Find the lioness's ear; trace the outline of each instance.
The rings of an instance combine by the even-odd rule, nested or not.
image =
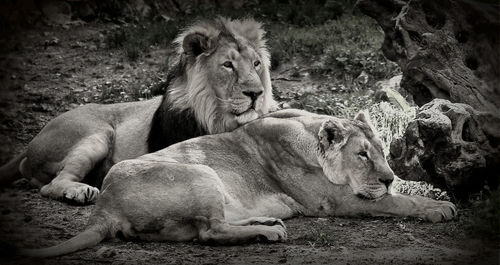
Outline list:
[[[198,33],[192,33],[184,37],[182,46],[185,53],[192,56],[196,57],[210,49],[213,45],[212,40],[208,37],[202,34]]]
[[[342,145],[345,141],[346,137],[346,130],[344,126],[338,121],[330,120],[326,120],[321,126],[318,133],[319,140],[321,147],[325,150],[333,146],[338,144]]]
[[[366,124],[371,128],[373,128],[372,122],[371,122],[369,114],[365,111],[361,111],[355,116],[354,120],[357,120],[362,122]]]

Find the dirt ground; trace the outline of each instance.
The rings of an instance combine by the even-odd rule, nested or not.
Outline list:
[[[40,197],[37,188],[32,186],[26,181],[22,181],[0,191],[0,243],[1,253],[0,264],[73,264],[90,263],[136,264],[141,262],[151,264],[331,264],[499,264],[499,242],[479,239],[465,232],[463,220],[472,217],[469,210],[461,207],[458,219],[449,222],[433,224],[410,218],[308,218],[304,217],[286,220],[289,238],[287,242],[278,244],[256,244],[241,246],[206,246],[195,243],[171,243],[129,242],[118,239],[105,241],[95,247],[69,255],[52,259],[42,260],[6,257],[13,253],[12,247],[41,247],[53,245],[75,235],[83,229],[93,206],[74,206]],[[0,60],[1,95],[0,100],[0,163],[4,163],[11,157],[20,152],[36,133],[54,116],[84,103],[102,101],[105,88],[153,83],[165,77],[161,70],[170,51],[152,47],[150,52],[135,62],[130,62],[116,50],[107,50],[104,44],[105,34],[115,26],[104,24],[73,25],[69,28],[50,27],[24,31],[1,41],[4,48]],[[285,89],[286,83],[280,82],[277,89]]]

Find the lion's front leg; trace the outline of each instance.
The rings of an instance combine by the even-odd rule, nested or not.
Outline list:
[[[342,201],[336,211],[336,215],[348,215],[346,216],[359,215],[386,216],[406,216],[422,218],[422,219],[433,222],[437,222],[450,220],[456,216],[457,212],[456,206],[452,203],[447,201],[439,201],[420,196],[411,196],[400,194],[388,195],[376,200],[366,200],[353,195]]]

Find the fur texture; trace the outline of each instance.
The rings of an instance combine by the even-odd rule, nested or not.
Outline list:
[[[104,191],[95,207],[86,230],[73,238],[54,247],[38,250],[23,250],[23,254],[37,256],[50,256],[64,254],[87,247],[109,236],[113,237],[119,232],[126,237],[147,240],[189,241],[195,239],[202,243],[237,244],[262,240],[272,242],[283,241],[287,237],[284,223],[280,219],[299,215],[314,216],[354,216],[359,215],[420,217],[432,222],[448,220],[455,216],[456,209],[453,203],[433,200],[417,196],[408,196],[387,193],[393,175],[384,158],[380,143],[363,113],[353,120],[342,119],[293,110],[286,110],[273,113],[239,128],[232,132],[195,138],[171,146],[163,150],[134,159],[120,162],[110,170],[103,184]]]
[[[276,104],[272,98],[269,71],[269,55],[263,37],[264,33],[260,24],[252,20],[231,20],[219,18],[213,21],[204,21],[195,24],[183,31],[175,41],[178,53],[177,64],[169,73],[165,96],[146,101],[105,105],[91,104],[74,109],[57,117],[47,124],[28,146],[27,151],[0,169],[0,182],[4,183],[12,181],[21,176],[35,180],[42,185],[41,195],[78,204],[93,203],[97,198],[102,178],[113,164],[164,148],[170,145],[196,136],[230,131],[276,108]]]
[[[196,136],[231,131],[237,127],[273,110],[277,109],[276,103],[272,98],[272,90],[270,76],[270,58],[261,24],[251,19],[241,20],[231,20],[223,18],[219,18],[213,21],[205,21],[199,22],[189,27],[175,39],[174,43],[177,47],[178,63],[171,69],[167,82],[171,85],[167,88],[162,105],[155,114],[148,140],[148,148],[149,152],[157,151],[174,143]],[[263,95],[253,102],[247,97],[241,97],[241,93],[261,91]],[[231,62],[233,69],[226,69],[221,65],[226,62]],[[253,65],[258,61],[262,64],[258,66]],[[180,128],[173,131],[169,128]],[[233,107],[243,105],[243,108]],[[195,118],[196,123],[190,119]]]

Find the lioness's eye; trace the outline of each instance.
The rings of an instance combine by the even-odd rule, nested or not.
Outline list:
[[[227,68],[233,69],[233,65],[231,61],[227,61],[223,63],[223,66]]]
[[[362,151],[357,154],[363,158],[368,159],[368,155],[367,152],[363,151]]]
[[[260,65],[260,61],[255,61],[254,64],[255,67],[258,67]]]

